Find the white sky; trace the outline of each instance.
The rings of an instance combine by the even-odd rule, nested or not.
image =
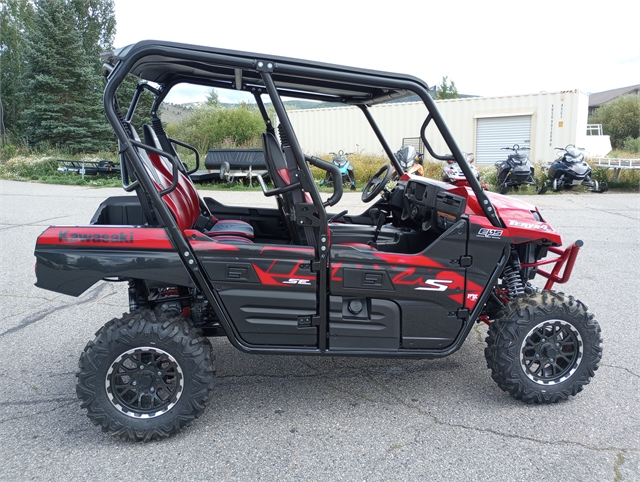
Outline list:
[[[640,0],[421,0],[256,0],[115,0],[117,27],[115,46],[120,47],[146,39],[158,39],[283,56],[411,74],[424,79],[429,85],[440,84],[443,75],[454,81],[459,93],[489,96],[512,95],[577,89],[592,93],[640,83]],[[204,95],[188,97],[174,98],[174,102],[203,101]],[[233,100],[220,91],[220,101]]]

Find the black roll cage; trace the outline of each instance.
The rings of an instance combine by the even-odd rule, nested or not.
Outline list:
[[[318,274],[318,296],[319,310],[315,320],[321,335],[327,332],[328,320],[328,269],[329,237],[326,211],[303,152],[282,102],[282,96],[311,100],[318,100],[358,106],[364,114],[397,172],[404,172],[367,107],[416,93],[424,103],[429,113],[421,129],[421,137],[430,154],[437,159],[455,159],[462,169],[486,216],[495,227],[502,226],[489,199],[475,177],[468,162],[452,136],[429,93],[428,85],[415,77],[288,58],[160,41],[147,40],[101,55],[107,80],[104,96],[105,113],[119,141],[119,152],[123,161],[121,170],[124,190],[142,189],[153,205],[195,285],[199,287],[214,309],[225,331],[234,345],[245,352],[272,352],[264,348],[255,348],[242,344],[226,310],[210,286],[189,243],[182,234],[169,209],[162,200],[162,196],[174,189],[176,183],[159,193],[144,168],[138,148],[167,157],[172,163],[175,177],[178,161],[172,154],[145,145],[132,139],[127,130],[142,91],[146,89],[155,95],[152,116],[173,86],[182,82],[221,88],[241,90],[254,94],[268,131],[275,131],[260,96],[269,95],[299,168],[301,187],[310,194],[318,217],[318,231],[313,268]],[[116,100],[117,89],[129,73],[141,79],[125,117],[121,113]],[[426,138],[425,130],[432,120],[453,155],[447,156],[436,155]],[[461,333],[455,343],[446,351],[433,351],[432,356],[444,356],[458,349],[467,333]],[[327,337],[319,336],[317,351],[324,352],[327,348]],[[467,320],[469,327],[479,314],[479,305]],[[407,356],[429,356],[428,350],[414,353],[407,351]],[[277,347],[278,352],[296,351]],[[133,179],[126,165],[133,168]],[[159,88],[151,86],[147,82],[158,84]]]

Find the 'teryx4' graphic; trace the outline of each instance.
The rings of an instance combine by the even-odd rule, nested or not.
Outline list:
[[[547,224],[539,223],[527,223],[515,220],[509,220],[509,225],[512,226],[521,228],[526,229],[538,230],[542,230],[546,231],[549,230],[549,226]]]

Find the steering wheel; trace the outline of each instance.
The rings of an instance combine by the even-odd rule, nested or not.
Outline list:
[[[384,188],[389,180],[391,175],[391,164],[386,164],[377,171],[368,182],[363,191],[360,199],[365,203],[372,201]]]

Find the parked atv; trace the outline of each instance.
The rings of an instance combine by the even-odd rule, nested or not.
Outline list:
[[[455,185],[469,185],[467,178],[461,167],[455,159],[448,159],[444,165],[441,175],[443,181]],[[479,172],[473,163],[474,163],[474,153],[464,153],[464,155],[471,168],[473,175],[480,183],[483,189],[488,190],[487,184],[480,180],[480,176]]]
[[[346,153],[342,150],[339,150],[337,154],[333,152],[331,153],[335,156],[332,160],[332,163],[338,167],[343,186],[350,186],[350,190],[356,190],[356,186],[354,170],[353,166],[347,157],[353,153]],[[329,185],[333,184],[333,173],[327,172],[325,179],[320,182],[320,185]]]
[[[600,193],[604,192],[608,190],[608,186],[606,182],[600,183],[596,180],[591,179],[592,169],[586,161],[582,148],[578,148],[571,144],[563,148],[556,147],[555,149],[559,151],[558,157],[548,168],[547,175],[553,191],[556,192],[562,189],[567,190],[579,185],[588,186],[590,191]]]
[[[505,194],[512,188],[517,191],[523,184],[535,186],[536,192],[542,194],[547,191],[547,186],[546,182],[539,187],[538,183],[534,176],[535,170],[530,160],[528,155],[521,152],[531,150],[527,147],[522,147],[516,144],[511,147],[502,148],[502,150],[511,150],[515,154],[509,154],[506,160],[496,162],[497,178],[498,189],[501,194]]]
[[[553,291],[554,284],[569,280],[582,242],[577,240],[562,249],[562,239],[533,204],[484,191],[471,166],[451,135],[425,83],[414,77],[267,55],[158,41],[145,41],[102,55],[105,79],[104,110],[119,142],[123,189],[137,195],[106,198],[88,225],[50,226],[38,238],[35,250],[37,287],[77,297],[97,282],[125,282],[128,289],[128,312],[102,326],[80,355],[76,391],[90,419],[104,431],[129,440],[154,440],[176,433],[203,413],[214,383],[214,355],[207,337],[224,335],[235,348],[251,354],[416,358],[441,358],[459,350],[476,322],[489,324],[485,360],[499,388],[527,403],[554,403],[582,391],[598,367],[602,350],[600,328],[585,305],[573,297]],[[200,196],[176,154],[174,144],[196,149],[167,136],[157,114],[166,95],[179,83],[243,89],[253,94],[266,126],[261,139],[272,188],[259,178],[265,196],[277,198],[277,207],[231,206]],[[335,181],[329,199],[322,199],[309,168],[309,164],[340,178],[338,166],[306,154],[289,118],[281,96],[357,105],[379,140],[388,160],[369,180],[360,197],[372,206],[360,214],[327,212],[342,198],[343,184]],[[468,185],[454,185],[406,173],[371,115],[370,106],[416,94],[426,107],[426,119],[415,127],[431,157],[458,163]],[[150,125],[142,125],[142,138],[131,122],[144,89],[154,94]],[[141,80],[127,111],[121,111],[115,92],[131,74]],[[429,137],[439,136],[451,154],[436,153],[425,132],[433,120]],[[278,137],[264,102],[271,101],[282,127]],[[402,174],[396,183],[387,185],[393,169]],[[541,277],[547,280],[542,288],[532,284]],[[87,322],[97,313],[86,313]]]

